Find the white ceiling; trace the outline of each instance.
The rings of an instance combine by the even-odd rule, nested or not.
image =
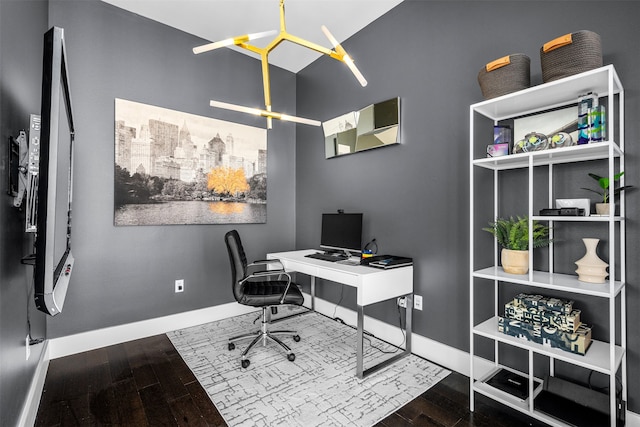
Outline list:
[[[102,0],[102,1],[202,38],[208,41],[216,41],[235,36],[271,30],[279,30],[279,0]],[[341,43],[404,0],[285,0],[286,30],[291,34],[329,48],[332,46],[319,28],[324,24]],[[321,56],[314,51],[285,41],[269,54],[269,63],[296,73]],[[276,36],[271,36],[264,39],[251,42],[256,46],[263,47]],[[257,58],[253,53],[233,47],[242,52]],[[216,51],[203,54],[214,55]]]

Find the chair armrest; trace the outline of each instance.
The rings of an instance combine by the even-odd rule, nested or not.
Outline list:
[[[270,260],[260,260],[254,261],[246,266],[248,267],[246,268],[261,266],[269,266],[269,268],[268,268],[264,270],[257,270],[255,273],[262,271],[279,271],[284,272],[285,270],[284,266],[280,260],[278,259],[274,259]],[[279,264],[279,268],[274,268],[270,266],[274,265],[275,264]]]
[[[278,259],[267,259],[265,260],[256,260],[251,263],[252,264],[263,264],[278,263],[282,264],[280,260]]]
[[[243,278],[240,282],[241,284],[251,279],[256,278],[266,277],[273,276],[280,276],[285,275],[289,285],[291,282],[291,278],[290,274],[283,270],[263,270],[265,271],[260,271],[252,273]],[[286,291],[285,294],[286,296]]]
[[[279,264],[280,268],[276,269],[258,270],[248,275],[240,281],[240,285],[241,284],[253,278],[273,276],[278,275],[278,276],[285,275],[287,278],[287,285],[280,299],[280,304],[283,304],[285,300],[291,285],[291,275],[285,271],[284,266],[279,259],[272,259],[270,260],[261,260],[255,261],[247,265],[247,268],[252,267],[269,265],[274,264]]]

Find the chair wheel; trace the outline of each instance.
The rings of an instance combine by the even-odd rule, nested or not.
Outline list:
[[[233,343],[229,343],[228,345],[228,349],[229,351],[233,351],[235,348],[235,344]]]
[[[301,339],[299,335],[295,335],[294,334],[293,339],[295,342],[299,342]]]
[[[242,368],[246,368],[250,365],[250,361],[247,359],[243,360],[242,359],[241,364]]]
[[[292,362],[295,360],[295,354],[293,353],[291,353],[287,355],[288,360]]]

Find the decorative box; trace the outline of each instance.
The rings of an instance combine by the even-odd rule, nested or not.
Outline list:
[[[507,335],[534,342],[548,347],[561,349],[576,354],[585,355],[591,343],[591,328],[582,323],[575,332],[564,332],[555,327],[549,326],[543,326],[539,324],[532,324],[522,321],[498,317],[498,331]]]
[[[490,99],[530,87],[530,58],[524,54],[518,53],[505,56],[497,59],[487,64],[479,71],[478,80],[483,95],[485,99]]]
[[[544,44],[540,49],[540,55],[542,70],[543,83],[552,81],[600,67],[603,65],[601,39],[599,35],[591,31],[584,30],[563,35]]]
[[[518,305],[523,305],[527,307],[541,308],[559,312],[566,314],[570,314],[573,310],[573,301],[567,300],[562,300],[555,298],[548,298],[541,295],[534,295],[521,293],[521,294],[516,295],[513,301]]]
[[[580,318],[581,310],[573,310],[571,313],[567,314],[535,307],[527,307],[523,305],[518,305],[512,301],[505,305],[505,317],[509,319],[524,321],[530,323],[539,323],[543,326],[552,326],[566,332],[575,332],[581,324]]]

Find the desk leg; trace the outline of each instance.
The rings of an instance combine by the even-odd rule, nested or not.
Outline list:
[[[411,355],[412,327],[412,320],[413,294],[409,294],[404,297],[406,297],[407,307],[405,310],[405,351],[364,370],[364,360],[363,362],[364,345],[363,341],[364,337],[364,307],[358,305],[357,320],[357,359],[356,372],[357,378],[361,379],[385,367],[401,358]]]
[[[362,379],[364,371],[364,363],[363,359],[364,347],[363,339],[364,341],[364,307],[358,304],[357,311],[357,363],[356,370],[357,378]]]
[[[405,310],[405,328],[406,340],[405,345],[406,343],[404,355],[411,355],[412,331],[412,324],[413,302],[413,294],[406,295],[407,307]]]

